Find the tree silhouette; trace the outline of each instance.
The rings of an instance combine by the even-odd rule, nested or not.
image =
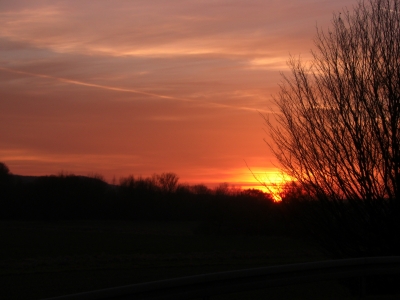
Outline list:
[[[159,175],[153,175],[155,183],[161,190],[162,191],[167,193],[171,193],[176,191],[178,184],[179,177],[176,174],[172,173],[163,173]]]
[[[318,28],[311,62],[306,63],[294,58],[289,59],[291,74],[283,77],[279,93],[273,100],[279,111],[265,118],[272,140],[269,145],[280,163],[283,171],[293,178],[302,192],[301,200],[293,201],[293,197],[282,206],[284,213],[300,222],[308,235],[312,237],[332,255],[337,257],[388,255],[399,255],[400,247],[397,238],[400,227],[400,126],[400,5],[396,0],[367,0],[358,2],[351,13],[346,10],[333,16],[331,28],[326,32]]]
[[[10,173],[9,169],[5,163],[1,162],[0,163],[0,174],[1,178],[8,176]]]
[[[279,94],[273,99],[279,110],[271,117],[264,117],[272,139],[270,146],[285,172],[314,195],[328,199],[353,200],[400,199],[400,26],[400,5],[398,1],[388,0],[371,0],[359,2],[352,12],[347,11],[333,15],[332,26],[326,33],[318,28],[315,40],[316,50],[312,52],[313,58],[310,63],[304,63],[299,59],[291,58],[288,64],[292,74],[283,78]]]
[[[11,174],[9,169],[5,163],[1,162],[0,163],[0,189],[2,190],[6,188],[10,184]]]

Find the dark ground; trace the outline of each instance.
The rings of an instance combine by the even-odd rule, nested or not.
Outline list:
[[[1,221],[0,226],[0,238],[2,242],[0,266],[0,299],[37,299],[155,280],[222,271],[319,260],[324,259],[323,255],[307,242],[293,238],[256,236],[223,236],[195,235],[191,232],[197,223],[185,222],[135,222],[113,221],[63,221],[57,222],[29,221]],[[212,299],[251,299],[264,298],[268,295],[268,299],[355,299],[345,287],[335,282],[320,282],[314,284],[277,288],[257,292],[215,297]]]

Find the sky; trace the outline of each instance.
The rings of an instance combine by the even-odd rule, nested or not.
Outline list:
[[[274,182],[281,178],[278,171],[279,165],[265,142],[269,139],[263,118],[274,110],[272,98],[278,92],[281,75],[289,72],[286,63],[290,56],[299,56],[305,61],[310,60],[316,28],[328,29],[333,13],[354,6],[356,2],[347,0],[153,0],[78,0],[62,1],[0,0],[0,161],[6,163],[12,173],[24,175],[48,175],[62,172],[83,175],[101,174],[109,181],[130,175],[147,177],[155,173],[172,172],[177,174],[183,183],[214,185],[224,182],[240,187],[254,187],[259,184],[252,173],[261,181]]]

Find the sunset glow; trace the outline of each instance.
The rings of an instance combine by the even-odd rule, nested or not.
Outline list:
[[[130,175],[149,176],[154,173],[175,172],[180,178],[180,182],[192,184],[202,183],[211,186],[224,182],[243,188],[257,188],[267,191],[258,181],[265,182],[270,188],[285,181],[276,168],[277,163],[264,141],[268,138],[261,115],[271,113],[271,96],[277,92],[282,72],[287,72],[286,62],[290,54],[307,59],[310,55],[316,26],[328,28],[332,13],[346,7],[351,8],[356,1],[294,1],[229,0],[205,1],[77,1],[18,0],[0,2],[0,161],[5,163],[13,174],[32,175],[56,174],[62,171],[83,175],[102,174],[107,181]]]
[[[284,174],[278,169],[268,168],[266,172],[264,168],[256,168],[252,169],[243,169],[236,174],[241,174],[241,176],[235,177],[232,182],[241,182],[240,189],[257,189],[261,190],[266,193],[270,193],[276,201],[281,201],[280,195],[283,186],[286,182],[290,180],[290,177]]]

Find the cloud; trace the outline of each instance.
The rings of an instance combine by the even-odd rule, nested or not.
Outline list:
[[[327,7],[334,7],[327,1],[267,1],[216,1],[189,1],[182,4],[182,1],[153,1],[144,3],[144,1],[113,1],[111,5],[108,1],[80,1],[68,2],[62,1],[38,2],[43,4],[33,8],[11,10],[0,13],[0,35],[15,41],[23,41],[40,48],[48,48],[61,53],[76,52],[88,54],[119,56],[173,56],[205,54],[234,55],[260,55],[272,48],[283,50],[289,36],[295,39],[302,39],[314,30],[315,12],[332,13]],[[334,8],[341,4],[336,2]]]
[[[267,113],[271,94],[275,94],[280,78],[279,71],[287,71],[285,61],[289,54],[307,56],[311,47],[316,25],[327,26],[332,12],[346,5],[350,6],[355,1],[295,0],[196,0],[112,1],[17,0],[0,2],[0,137],[0,148],[9,153],[22,151],[27,169],[32,170],[44,162],[49,171],[67,166],[70,159],[72,168],[93,170],[96,160],[111,173],[124,174],[128,172],[146,174],[161,171],[175,171],[184,179],[203,171],[208,176],[213,173],[225,176],[223,170],[236,170],[243,166],[243,158],[269,156],[264,143],[263,122],[258,112]],[[12,158],[0,153],[1,158]]]
[[[254,111],[265,112],[269,112],[268,110],[260,109],[253,108],[244,106],[233,105],[221,103],[209,102],[205,101],[199,102],[195,100],[182,98],[154,93],[147,92],[134,89],[117,87],[97,84],[68,79],[66,78],[60,78],[42,74],[38,74],[22,71],[5,68],[0,67],[0,70],[3,71],[18,74],[54,80],[69,84],[83,86],[98,89],[102,89],[111,91],[129,93],[138,94],[150,97],[164,99],[174,101],[186,102],[207,107],[218,108],[224,108],[240,110]]]

